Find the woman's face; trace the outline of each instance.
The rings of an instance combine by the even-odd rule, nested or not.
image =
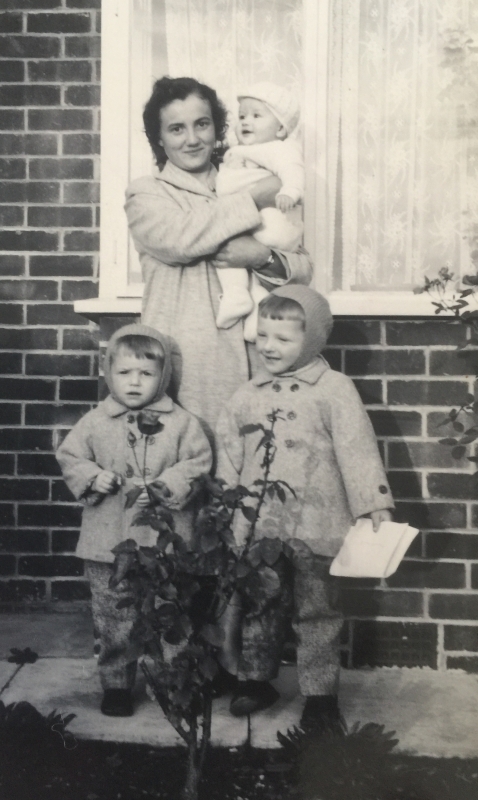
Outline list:
[[[160,110],[160,135],[159,144],[163,147],[169,161],[179,168],[188,172],[199,173],[208,170],[216,139],[215,130],[209,102],[192,93],[183,100],[176,99]]]

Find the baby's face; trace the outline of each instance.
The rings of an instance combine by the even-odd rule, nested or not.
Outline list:
[[[128,408],[135,409],[140,409],[151,403],[157,394],[160,385],[162,374],[161,366],[157,361],[143,357],[138,357],[132,352],[125,348],[120,348],[114,357],[111,367],[111,389],[117,399]]]
[[[288,372],[298,359],[304,346],[305,332],[301,322],[297,320],[284,320],[259,317],[256,344],[256,348],[267,371],[274,375]]]
[[[248,145],[268,142],[286,138],[286,132],[284,127],[266,105],[262,101],[252,98],[241,98],[239,105],[239,122],[236,128],[236,134],[240,144]]]

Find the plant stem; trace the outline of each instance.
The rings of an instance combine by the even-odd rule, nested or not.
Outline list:
[[[14,671],[10,677],[0,690],[0,696],[2,695],[5,690],[9,687],[15,677],[25,664],[21,664],[17,666],[17,667]]]

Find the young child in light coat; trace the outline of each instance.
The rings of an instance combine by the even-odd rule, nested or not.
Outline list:
[[[133,517],[151,502],[145,484],[154,484],[174,516],[176,532],[186,537],[190,534],[191,512],[187,508],[191,480],[211,470],[212,460],[211,448],[197,418],[174,403],[166,393],[171,377],[170,339],[145,325],[133,324],[119,329],[109,341],[104,359],[104,375],[110,394],[74,426],[56,452],[65,481],[75,497],[84,503],[81,531],[76,554],[85,560],[85,571],[91,587],[93,620],[100,644],[98,663],[103,693],[101,712],[110,716],[130,716],[133,712],[132,691],[136,670],[136,659],[131,657],[131,633],[136,620],[134,606],[118,609],[117,602],[128,592],[125,581],[115,589],[108,588],[112,572],[113,548],[122,541],[132,537],[141,546],[155,546],[158,533],[148,526],[132,526]],[[145,411],[157,422],[158,432],[148,436],[140,432],[138,422]],[[137,485],[144,487],[132,508],[125,509],[126,493]]]
[[[329,575],[330,562],[338,552],[351,525],[360,517],[371,516],[376,531],[382,521],[390,520],[393,501],[370,421],[351,379],[331,369],[321,354],[334,323],[327,300],[309,287],[290,285],[276,289],[260,304],[256,346],[264,369],[234,394],[218,421],[218,475],[230,486],[252,487],[257,478],[263,478],[263,448],[259,446],[263,431],[243,434],[243,426],[260,423],[269,429],[271,412],[278,411],[270,480],[284,480],[295,493],[286,490],[286,502],[266,496],[254,535],[301,541],[309,546],[311,554],[294,555],[292,586],[292,625],[296,635],[298,676],[301,694],[306,697],[301,725],[307,727],[320,716],[338,717],[339,641],[343,618],[337,604],[337,579]],[[279,696],[269,681],[277,676],[290,610],[278,603],[258,617],[241,621],[242,646],[237,671],[240,682],[231,703],[231,713],[240,716],[270,706]],[[237,511],[232,524],[238,545],[244,544],[250,524],[243,514]]]
[[[299,121],[299,107],[295,97],[286,89],[264,81],[247,88],[239,97],[239,120],[236,131],[239,144],[227,150],[216,181],[216,191],[219,196],[244,190],[265,177],[277,175],[283,184],[276,198],[276,208],[266,208],[261,211],[261,225],[252,232],[253,237],[268,247],[290,252],[295,251],[300,244],[303,226],[295,207],[304,197],[304,166],[301,150],[297,141],[290,138]],[[222,291],[216,322],[219,328],[229,328],[244,316],[244,339],[251,342],[255,341],[257,326],[257,305],[268,293],[256,276],[245,269],[222,267],[217,272]]]

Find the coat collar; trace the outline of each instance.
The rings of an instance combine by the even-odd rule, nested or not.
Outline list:
[[[217,172],[216,168],[212,164],[209,173],[209,187],[204,184],[195,177],[194,174],[181,169],[176,166],[169,161],[167,161],[163,169],[159,174],[157,180],[163,181],[172,185],[177,188],[193,193],[211,198],[216,197],[214,188],[216,180]]]
[[[321,355],[307,365],[295,371],[278,375],[272,375],[262,368],[252,379],[252,384],[256,386],[261,386],[265,384],[287,379],[299,380],[310,385],[316,384],[319,379],[330,367],[326,360]]]
[[[119,417],[130,411],[135,414],[134,410],[128,408],[116,400],[109,394],[103,402],[103,408],[108,416],[114,418]],[[163,395],[159,400],[147,406],[147,410],[157,411],[164,413],[170,413],[173,409],[173,401],[169,396]]]

